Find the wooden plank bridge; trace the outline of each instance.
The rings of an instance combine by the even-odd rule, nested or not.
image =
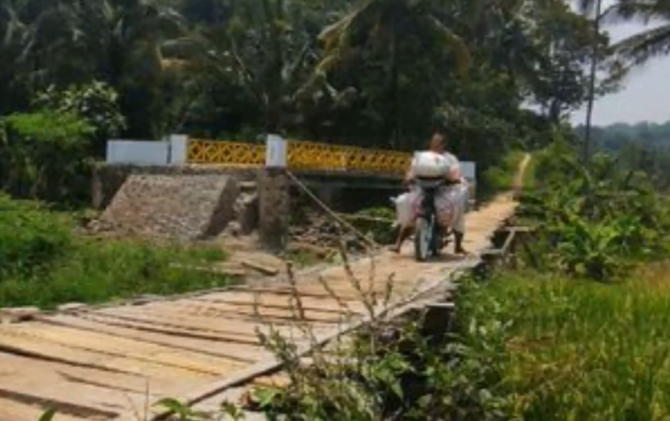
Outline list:
[[[268,320],[282,333],[295,336],[298,346],[308,349],[309,341],[298,336],[293,326],[295,314],[291,309],[291,289],[287,282],[278,279],[264,285],[249,285],[132,305],[82,308],[36,316],[29,321],[0,324],[0,421],[36,421],[42,412],[52,407],[60,411],[56,421],[105,420],[142,420],[149,404],[163,397],[173,397],[209,407],[226,399],[234,399],[265,379],[267,374],[278,368],[274,358],[259,343],[255,329],[266,330]],[[370,287],[371,259],[375,262],[374,288],[383,291],[392,276],[394,287],[389,309],[399,311],[413,301],[435,299],[434,289],[444,286],[448,278],[477,264],[476,254],[490,248],[490,238],[500,225],[513,215],[516,204],[511,194],[504,194],[467,216],[468,240],[466,245],[476,256],[462,259],[454,257],[426,263],[414,262],[410,243],[400,256],[384,252],[375,257],[362,259],[352,264],[353,271],[361,280],[364,288]],[[300,276],[296,287],[303,300],[305,321],[311,325],[319,340],[326,340],[341,332],[343,326],[352,328],[365,320],[365,312],[356,291],[343,268],[339,266]],[[353,312],[347,315],[317,277],[322,279]]]

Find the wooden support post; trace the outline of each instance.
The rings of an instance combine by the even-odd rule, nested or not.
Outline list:
[[[426,312],[424,318],[423,333],[430,338],[431,342],[437,345],[443,343],[446,337],[447,333],[453,331],[454,323],[455,304],[452,302],[438,302],[434,303],[429,303],[426,307]]]
[[[289,180],[286,172],[287,158],[286,142],[277,135],[267,135],[266,162],[265,168],[261,169],[258,178],[259,208],[259,235],[262,246],[271,251],[278,252],[285,250],[287,244],[290,219],[290,209]]]

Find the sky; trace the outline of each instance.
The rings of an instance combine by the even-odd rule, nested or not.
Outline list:
[[[599,99],[594,103],[593,123],[600,126],[619,122],[634,123],[646,120],[652,122],[662,123],[670,120],[670,56],[651,59],[646,65],[635,70],[627,77],[623,89],[618,92]],[[645,28],[643,24],[630,23],[609,26],[605,28],[614,42],[641,31]],[[574,112],[570,121],[574,124],[583,124],[585,120],[585,106],[584,109]],[[604,8],[614,1],[607,0],[603,2]]]

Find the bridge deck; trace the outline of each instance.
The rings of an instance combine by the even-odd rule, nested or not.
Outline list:
[[[295,315],[291,308],[290,288],[286,283],[276,282],[269,286],[249,285],[228,290],[128,306],[88,308],[37,317],[31,321],[0,325],[0,421],[35,421],[46,408],[54,406],[62,413],[56,419],[62,421],[125,419],[144,419],[148,401],[154,401],[162,397],[195,398],[205,393],[216,395],[202,403],[206,406],[218,402],[224,397],[236,395],[255,382],[253,374],[273,366],[273,359],[260,345],[254,329],[268,329],[255,315],[255,307],[266,321],[272,321],[282,333],[298,335],[292,325]],[[342,267],[333,267],[316,274],[301,276],[297,287],[302,297],[306,318],[320,339],[331,336],[344,324],[362,320],[365,312],[355,290]],[[464,265],[464,260],[453,258],[422,264],[414,262],[409,244],[401,257],[386,252],[375,258],[374,289],[384,291],[387,280],[392,276],[394,285],[392,302],[398,305],[419,290],[432,288]],[[479,210],[468,215],[468,248],[476,252],[489,248],[491,236],[499,225],[513,214],[516,205],[510,195],[503,195]],[[370,259],[363,259],[351,265],[365,287],[369,286]],[[343,302],[352,310],[348,315],[318,280],[318,276],[322,277]],[[296,338],[298,345],[308,347],[308,341]]]

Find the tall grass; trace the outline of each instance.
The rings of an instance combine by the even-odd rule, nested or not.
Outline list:
[[[222,249],[207,248],[160,247],[139,241],[101,240],[77,237],[72,234],[72,221],[67,215],[55,213],[35,202],[19,202],[0,195],[0,307],[29,305],[49,308],[60,303],[72,301],[91,303],[143,294],[169,294],[224,285],[230,282],[228,278],[199,270],[189,269],[189,265],[202,265],[211,262],[226,259],[226,254]]]
[[[670,292],[668,275],[669,263],[651,265],[622,284],[608,285],[532,273],[504,275],[500,280],[480,290],[471,293],[464,299],[465,323],[482,325],[501,324],[509,326],[502,334],[506,352],[500,355],[499,365],[501,382],[495,387],[495,393],[508,401],[506,413],[509,418],[533,421],[570,420],[617,421],[670,419],[670,332],[667,328],[670,318]],[[488,339],[478,331],[469,331],[464,336],[465,342],[482,343]]]

